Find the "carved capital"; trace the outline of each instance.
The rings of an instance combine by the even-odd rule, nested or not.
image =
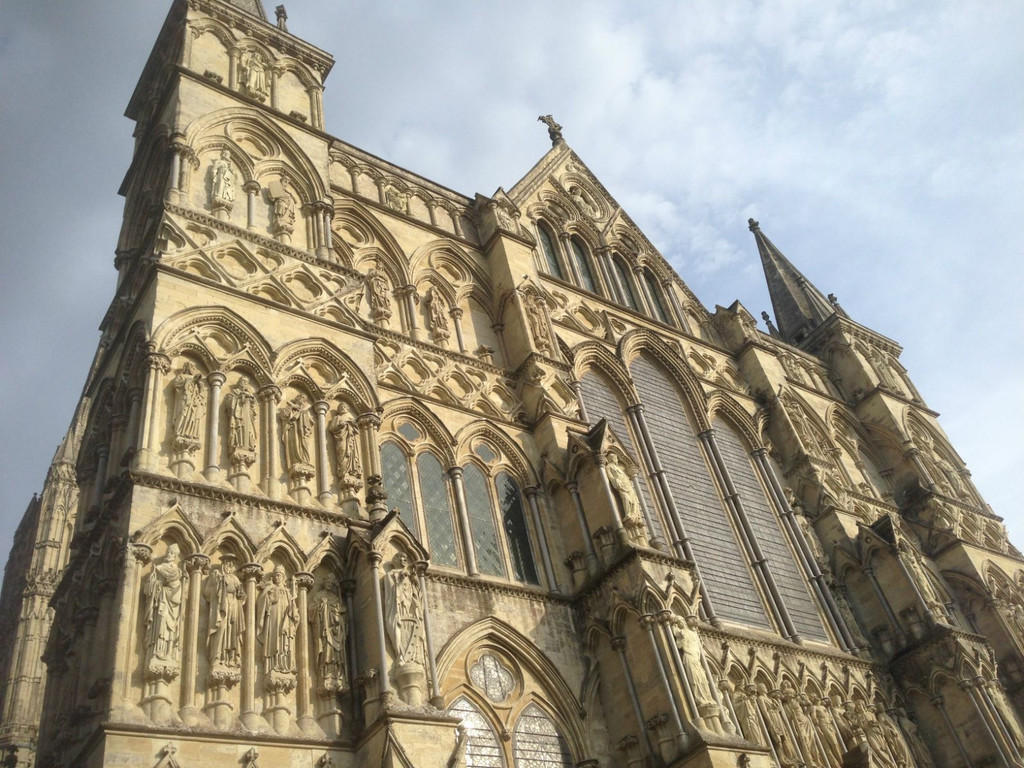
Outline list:
[[[298,572],[294,574],[294,580],[298,589],[308,592],[313,587],[314,581],[313,574],[308,572]]]
[[[189,575],[196,572],[205,573],[209,570],[210,558],[206,555],[197,553],[186,557],[184,561],[184,565]]]
[[[579,486],[578,482],[574,481],[567,481],[564,485],[568,492],[573,495],[578,494],[579,490]]]
[[[268,385],[258,390],[258,396],[262,401],[267,402],[273,401],[275,404],[280,402],[282,398],[282,394],[281,389],[274,385]]]
[[[623,651],[625,647],[626,643],[626,639],[623,635],[618,635],[610,638],[610,644],[612,648],[617,651]]]
[[[226,377],[224,373],[220,371],[214,371],[209,373],[207,378],[209,383],[212,387],[220,387],[225,383]]]
[[[318,415],[326,415],[330,408],[330,404],[326,401],[322,400],[313,403],[313,408],[314,412]]]
[[[257,563],[248,563],[239,568],[239,573],[242,579],[246,581],[256,581],[262,579],[265,573],[262,565]]]
[[[250,180],[243,184],[242,188],[247,194],[249,193],[256,194],[260,192],[261,188],[260,183],[254,180]]]
[[[147,564],[152,558],[152,554],[153,548],[149,545],[141,543],[133,543],[130,545],[132,554],[138,564]]]
[[[356,419],[357,426],[361,428],[371,427],[376,430],[381,426],[381,420],[378,414],[370,410],[359,415]]]

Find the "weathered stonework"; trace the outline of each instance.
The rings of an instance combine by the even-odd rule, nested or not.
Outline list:
[[[854,321],[810,284],[751,221],[776,311],[765,334],[739,302],[708,312],[567,143],[552,115],[542,116],[553,147],[522,180],[491,195],[461,195],[325,134],[320,99],[333,59],[287,32],[283,7],[271,23],[258,0],[175,0],[128,110],[141,138],[127,179],[117,293],[102,324],[100,351],[75,419],[17,534],[0,599],[0,738],[5,766],[588,766],[1024,766],[1024,564],[898,360],[899,345]]]

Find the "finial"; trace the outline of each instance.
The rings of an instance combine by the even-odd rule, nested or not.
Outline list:
[[[750,231],[753,232],[759,231],[759,222],[752,218],[748,218],[748,226]]]
[[[553,147],[565,142],[561,132],[562,126],[556,122],[550,114],[544,115],[538,117],[538,121],[543,122],[548,128],[549,138],[551,139]]]
[[[761,316],[767,327],[771,336],[776,336],[777,330],[773,324],[771,319],[769,315],[766,311],[762,311]]]
[[[275,10],[278,28],[283,31],[287,32],[287,14],[284,4],[277,6]]]

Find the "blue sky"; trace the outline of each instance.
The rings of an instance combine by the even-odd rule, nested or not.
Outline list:
[[[1024,546],[1024,525],[1014,481],[1024,466],[1024,315],[1018,295],[1024,282],[1024,119],[1020,72],[1024,70],[1024,17],[1017,2],[688,2],[346,3],[300,0],[288,4],[290,31],[331,52],[337,60],[325,94],[326,129],[334,135],[468,195],[512,186],[550,146],[537,114],[555,114],[569,142],[710,310],[738,299],[756,316],[771,309],[747,218],[756,218],[772,241],[825,293],[835,292],[851,317],[904,345],[902,361],[996,513],[1007,518],[1013,540]],[[162,22],[168,3],[109,0],[103,3],[7,3],[0,45],[0,133],[2,144],[0,255],[3,260],[0,399],[0,551],[7,552],[11,535],[72,416],[98,337],[97,327],[114,290],[113,254],[123,202],[115,193],[132,156],[131,122],[121,116]]]

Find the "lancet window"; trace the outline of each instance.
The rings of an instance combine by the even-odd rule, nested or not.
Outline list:
[[[570,238],[570,248],[572,252],[574,262],[582,284],[583,288],[593,293],[598,293],[586,248],[581,244],[577,238]]]
[[[670,318],[669,314],[665,306],[662,294],[661,289],[655,276],[650,269],[644,267],[643,274],[643,279],[646,285],[652,312],[655,318],[666,324],[672,324]]]
[[[514,726],[511,745],[502,746],[486,714],[466,696],[460,696],[448,708],[447,713],[451,716],[460,718],[467,737],[465,759],[467,768],[503,768],[507,765],[517,768],[569,768],[573,765],[572,757],[565,739],[550,716],[535,703],[531,703],[523,709]]]
[[[538,224],[538,237],[540,244],[540,248],[544,258],[543,266],[549,274],[560,279],[565,279],[560,265],[554,241],[544,224]]]
[[[640,310],[634,293],[629,275],[629,271],[620,257],[616,255],[612,259],[613,268],[615,272],[618,296],[620,303],[636,311]]]
[[[491,482],[477,466],[470,464],[464,470],[464,481],[471,539],[480,573],[492,576],[507,577],[510,573],[515,580],[532,584],[539,583],[519,486],[507,472],[501,472]]]

